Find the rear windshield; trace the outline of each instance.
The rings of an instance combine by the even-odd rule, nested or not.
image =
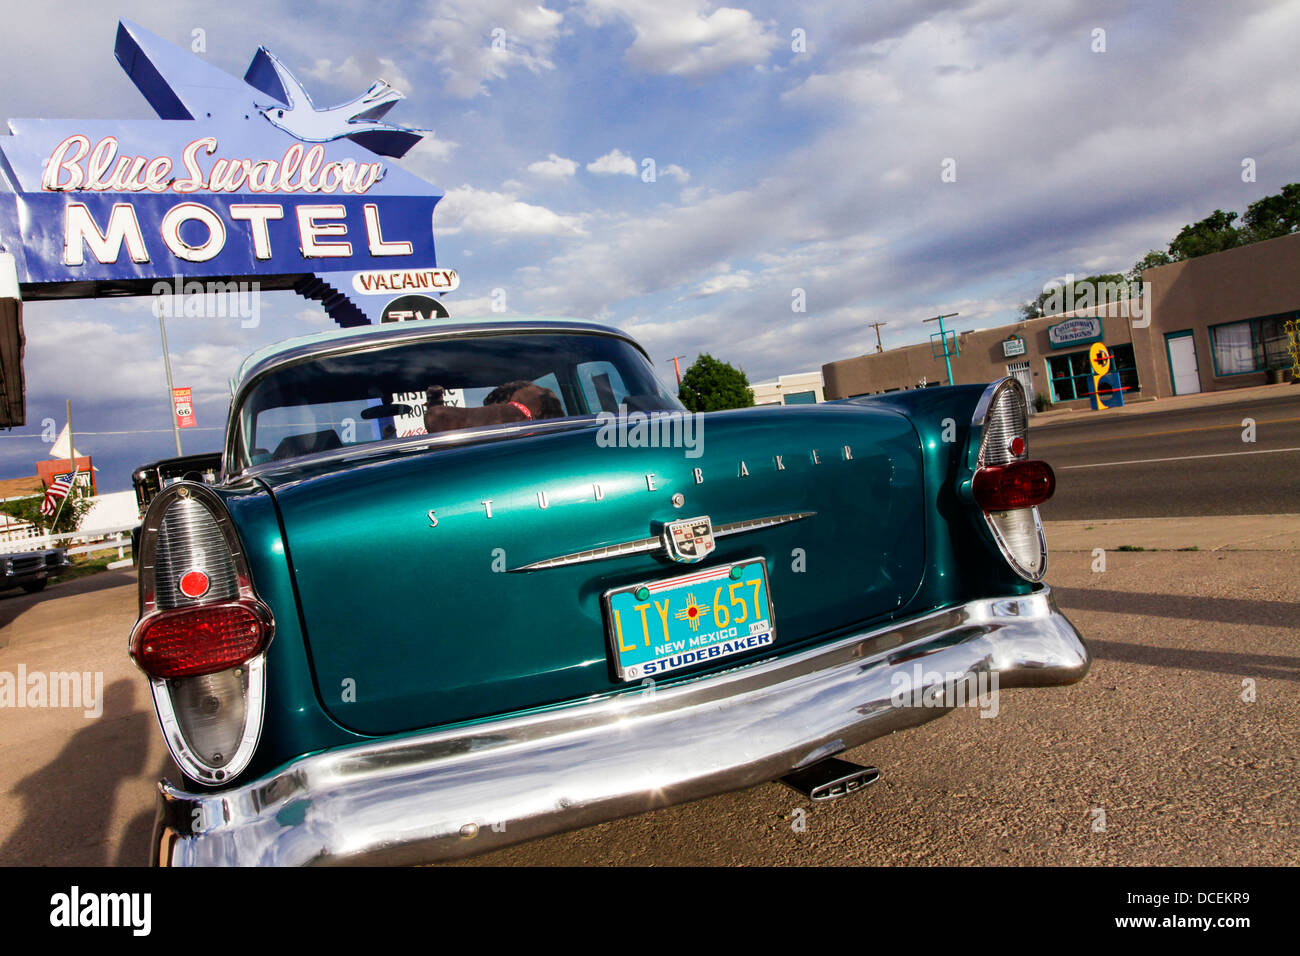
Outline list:
[[[533,333],[434,338],[368,349],[360,340],[357,350],[309,360],[267,373],[245,395],[236,420],[238,429],[233,470],[325,451],[395,439],[497,425],[595,415],[601,412],[679,410],[683,407],[659,382],[645,357],[625,340],[606,335],[579,333]]]

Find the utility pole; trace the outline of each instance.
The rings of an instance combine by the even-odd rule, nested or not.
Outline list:
[[[686,356],[674,356],[669,359],[674,365],[677,383],[680,389],[682,379],[680,369],[679,360]]]
[[[927,322],[939,321],[940,336],[943,344],[945,362],[947,370],[947,378],[949,386],[954,384],[952,373],[946,333],[943,323],[944,319],[957,316],[960,313],[953,313],[936,316],[922,321]]]
[[[53,534],[60,516],[62,509],[75,490],[77,475],[77,468],[75,446],[71,415],[71,402],[69,397],[66,402],[68,449],[71,478],[67,492],[61,500],[50,527],[50,533]]]
[[[877,336],[877,352],[883,352],[883,347],[881,341],[880,332],[879,330],[881,326],[889,324],[886,322],[877,322],[873,323],[869,323],[869,327],[874,328]]]
[[[179,425],[176,420],[175,407],[175,397],[172,373],[165,329],[163,310],[159,307],[158,312],[168,390],[168,411],[173,427],[177,456],[183,455]]]

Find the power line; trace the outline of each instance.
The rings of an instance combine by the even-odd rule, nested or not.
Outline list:
[[[114,436],[161,433],[171,434],[173,429],[167,428],[165,429],[148,429],[113,431],[79,431],[77,436]],[[42,434],[7,434],[0,435],[0,439],[43,439]],[[225,430],[225,426],[194,426],[193,430],[198,431]]]

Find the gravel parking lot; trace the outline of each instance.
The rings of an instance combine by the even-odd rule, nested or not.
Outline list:
[[[847,756],[883,769],[881,781],[859,795],[815,807],[784,786],[772,784],[499,851],[469,864],[814,865],[871,864],[1299,864],[1300,649],[1294,644],[1300,601],[1293,551],[1108,552],[1105,572],[1095,572],[1090,551],[1056,551],[1049,580],[1095,654],[1094,668],[1083,682],[1068,688],[1012,689],[999,696],[996,718],[967,708],[915,730],[871,743]],[[87,669],[104,673],[104,710],[97,719],[72,709],[0,709],[0,864],[126,864],[143,862],[156,777],[171,772],[140,677],[125,656],[126,635],[135,613],[134,574],[114,572],[50,587],[45,594],[0,596],[0,671]]]

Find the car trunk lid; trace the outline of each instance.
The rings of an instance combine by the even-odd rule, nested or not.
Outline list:
[[[611,663],[601,595],[610,589],[656,581],[736,560],[764,557],[775,614],[776,642],[760,652],[728,658],[714,669],[781,652],[898,609],[917,590],[924,566],[919,438],[904,415],[886,408],[826,407],[754,409],[705,415],[696,447],[634,447],[638,437],[595,425],[485,442],[263,474],[279,506],[317,687],[325,709],[344,726],[371,735],[451,723],[604,694],[622,688]],[[784,515],[783,522],[717,538],[715,550],[702,565],[676,564],[646,551],[556,564],[551,559],[644,541],[664,522],[707,514],[716,526]]]

